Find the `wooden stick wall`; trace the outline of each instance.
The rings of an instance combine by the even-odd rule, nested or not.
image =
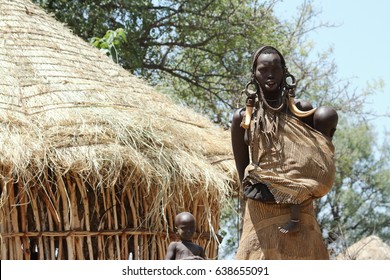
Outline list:
[[[169,243],[175,239],[173,220],[175,215],[182,211],[189,211],[194,215],[197,221],[197,237],[194,241],[205,249],[206,254],[209,259],[216,259],[218,244],[217,237],[212,233],[218,231],[219,215],[219,209],[214,206],[212,215],[209,214],[211,205],[218,205],[216,201],[204,199],[200,194],[185,199],[187,205],[178,206],[174,198],[176,194],[172,194],[168,204],[159,206],[166,208],[162,216],[156,217],[153,213],[153,200],[145,187],[129,180],[125,181],[125,186],[118,181],[114,186],[104,186],[94,178],[83,178],[79,175],[69,172],[65,174],[56,173],[49,170],[42,175],[26,183],[21,180],[13,179],[10,171],[3,170],[0,193],[0,229],[1,259],[39,259],[43,260],[70,259],[97,259],[102,260],[129,259],[130,254],[134,260],[143,260],[164,259]]]

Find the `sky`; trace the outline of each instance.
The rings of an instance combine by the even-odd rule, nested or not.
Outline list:
[[[382,79],[385,85],[382,91],[376,92],[374,96],[367,100],[367,108],[372,110],[379,114],[390,113],[390,1],[386,0],[313,0],[312,3],[315,9],[321,12],[315,22],[329,22],[337,25],[339,27],[329,28],[322,28],[310,33],[309,38],[313,40],[315,44],[315,50],[320,52],[333,46],[334,50],[333,58],[338,68],[338,77],[344,79],[351,78],[351,83],[359,89],[365,88],[367,83],[371,83],[375,80]],[[287,19],[287,15],[291,15],[304,0],[285,0],[282,2],[278,3],[275,10],[276,14]],[[381,117],[374,120],[372,122],[378,135],[383,139],[385,131],[390,131],[390,118]]]

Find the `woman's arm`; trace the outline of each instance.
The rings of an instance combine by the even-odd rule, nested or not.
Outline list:
[[[243,108],[236,110],[233,115],[232,123],[231,128],[231,137],[233,153],[239,178],[242,183],[244,176],[245,169],[249,163],[249,150],[246,144],[244,139],[245,135],[245,130],[241,126],[242,119],[244,115],[245,111]]]

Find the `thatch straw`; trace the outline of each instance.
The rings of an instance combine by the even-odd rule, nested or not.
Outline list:
[[[390,260],[390,246],[384,242],[378,236],[372,235],[360,240],[346,249],[344,252],[337,256],[337,260]]]
[[[192,110],[176,105],[142,81],[115,64],[102,54],[78,38],[35,5],[25,0],[0,0],[0,140],[2,144],[0,148],[0,225],[1,259],[127,259],[130,253],[137,259],[162,259],[172,236],[173,216],[182,211],[191,211],[197,220],[198,243],[204,246],[209,257],[215,258],[217,249],[217,236],[220,207],[231,190],[234,170],[230,148],[229,134]]]

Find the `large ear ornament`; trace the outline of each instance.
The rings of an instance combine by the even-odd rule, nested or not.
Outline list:
[[[316,108],[306,111],[302,111],[296,107],[295,102],[295,95],[296,81],[294,76],[292,75],[286,70],[286,80],[285,82],[287,90],[288,96],[288,105],[291,112],[296,116],[300,118],[308,117],[309,116],[313,114],[316,110]],[[291,79],[291,82],[288,82],[289,79]]]
[[[246,102],[246,106],[245,115],[243,122],[241,123],[241,127],[245,129],[247,129],[249,128],[255,102],[257,86],[255,82],[252,79],[246,86],[244,91],[247,96]],[[255,91],[250,90],[250,86],[254,86],[255,87]]]
[[[308,111],[301,111],[300,108],[299,110],[295,104],[295,100],[293,96],[289,96],[288,99],[288,105],[291,112],[296,116],[302,118],[307,117],[313,114],[316,110],[316,108],[314,108]]]

